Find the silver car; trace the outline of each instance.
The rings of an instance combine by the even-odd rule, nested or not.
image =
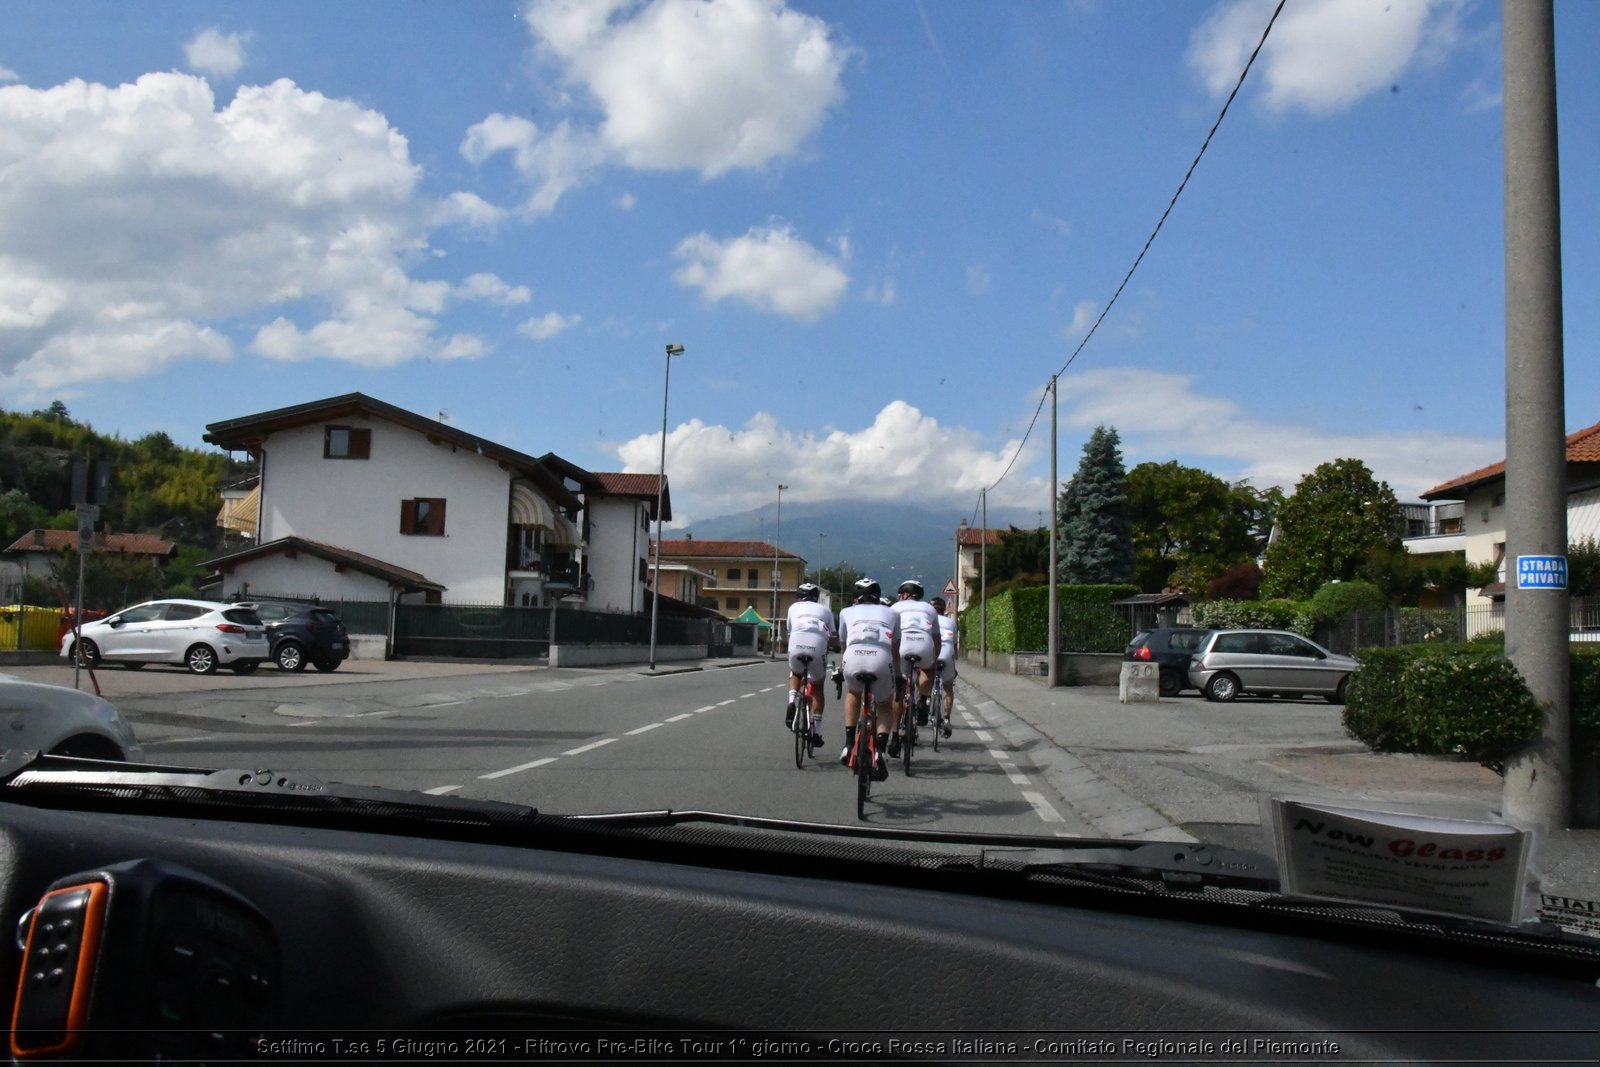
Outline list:
[[[1274,694],[1296,698],[1308,694],[1321,695],[1334,704],[1343,704],[1349,677],[1358,667],[1356,660],[1330,651],[1301,636],[1287,631],[1252,629],[1226,629],[1208,634],[1195,649],[1188,668],[1189,681],[1210,700],[1228,702],[1245,693]]]
[[[25,681],[0,673],[0,749],[22,749],[83,758],[139,762],[144,760],[143,750],[134,733],[115,706],[96,695],[58,686]]]
[[[196,674],[211,674],[222,664],[243,675],[254,671],[270,654],[263,623],[252,610],[229,603],[182,599],[145,602],[81,626],[82,663],[93,667],[102,661],[118,663],[131,670],[153,663],[179,664]],[[63,638],[61,656],[73,656],[75,636],[70,632]]]

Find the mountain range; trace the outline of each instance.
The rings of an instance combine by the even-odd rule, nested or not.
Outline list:
[[[952,507],[897,503],[873,506],[854,499],[784,504],[780,518],[777,503],[744,512],[697,521],[682,530],[667,533],[668,539],[682,538],[772,541],[776,538],[781,549],[805,558],[809,570],[844,563],[866,572],[889,591],[906,579],[917,578],[932,597],[955,575],[956,530],[963,519],[974,521],[973,513]],[[1004,529],[1009,525],[1037,527],[1040,515],[1029,509],[992,507],[987,511],[990,528]]]

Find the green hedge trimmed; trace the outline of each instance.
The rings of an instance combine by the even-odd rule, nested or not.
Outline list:
[[[1063,585],[1057,586],[1061,650],[1071,652],[1121,652],[1131,635],[1127,615],[1112,603],[1138,592],[1133,585]],[[987,632],[989,652],[1006,652],[1042,650],[1048,647],[1049,586],[1010,589],[989,599]],[[978,649],[982,605],[963,611],[960,621],[963,648]]]
[[[1361,649],[1356,655],[1361,668],[1351,677],[1342,719],[1347,732],[1375,750],[1432,754],[1462,754],[1501,774],[1506,759],[1519,747],[1536,737],[1543,726],[1543,713],[1518,672],[1499,650],[1479,644],[1433,644]],[[1600,650],[1573,649],[1571,708],[1575,759],[1590,759],[1600,753]]]

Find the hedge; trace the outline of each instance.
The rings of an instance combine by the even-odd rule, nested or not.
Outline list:
[[[1356,657],[1360,665],[1350,681],[1342,719],[1347,732],[1376,751],[1463,755],[1502,774],[1506,761],[1518,748],[1537,737],[1543,726],[1543,712],[1515,668],[1500,650],[1480,644],[1435,644],[1360,649]],[[1600,649],[1573,649],[1571,688],[1574,759],[1591,759],[1600,754]]]
[[[1121,652],[1131,635],[1128,616],[1112,602],[1138,593],[1133,585],[1058,585],[1057,590],[1060,625],[1060,644],[1063,651],[1090,652]],[[988,650],[1005,653],[1021,650],[1042,650],[1048,647],[1049,586],[1013,588],[988,599]],[[979,649],[982,605],[963,612],[960,621],[963,648]]]

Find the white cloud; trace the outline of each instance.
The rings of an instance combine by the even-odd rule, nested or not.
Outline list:
[[[475,194],[467,192],[455,192],[437,206],[433,218],[436,225],[459,224],[479,230],[492,231],[503,221],[507,213],[504,209],[490,203]]]
[[[631,211],[637,206],[637,199],[635,195],[631,193],[624,193],[616,198],[615,203],[618,208],[623,211]]]
[[[449,282],[413,280],[408,270],[427,254],[426,227],[438,207],[416,197],[419,169],[410,161],[407,142],[379,113],[280,81],[241,89],[220,109],[207,82],[194,75],[162,72],[114,88],[75,80],[46,90],[14,85],[0,90],[0,171],[8,176],[0,186],[0,393],[19,399],[107,375],[105,352],[117,351],[114,377],[132,378],[185,359],[225,359],[232,353],[227,324],[249,320],[255,351],[279,360],[326,356],[379,367],[419,357],[467,354],[474,344],[436,336],[433,317],[447,305]]]
[[[1098,305],[1091,301],[1085,300],[1077,303],[1074,307],[1072,321],[1062,330],[1063,339],[1079,338],[1088,330],[1095,320],[1098,309]]]
[[[850,281],[840,262],[799,238],[786,225],[751,229],[745,235],[720,243],[704,232],[682,240],[674,255],[685,263],[673,276],[681,284],[699,289],[707,301],[716,302],[731,296],[759,309],[807,321],[814,321],[837,306]]]
[[[1262,82],[1265,106],[1278,113],[1300,108],[1317,115],[1343,111],[1368,94],[1389,89],[1413,63],[1434,61],[1454,44],[1460,0],[1300,0],[1284,8],[1250,76]],[[1275,0],[1230,0],[1192,33],[1188,61],[1214,97],[1231,92],[1275,5]]]
[[[246,60],[244,49],[249,34],[230,33],[225,34],[215,27],[209,27],[199,33],[184,46],[186,61],[191,70],[220,77],[231,78],[244,66]]]
[[[1403,499],[1414,499],[1428,488],[1504,457],[1503,438],[1486,435],[1447,434],[1433,431],[1354,433],[1335,432],[1255,415],[1224,394],[1199,392],[1191,375],[1123,368],[1109,368],[1074,374],[1062,380],[1062,424],[1086,431],[1102,423],[1117,427],[1129,467],[1148,458],[1159,463],[1176,456],[1230,480],[1248,478],[1259,487],[1282,485],[1287,491],[1320,464],[1341,458],[1360,458]]]
[[[776,481],[789,485],[784,497],[795,500],[868,499],[878,501],[945,499],[967,503],[1002,474],[1018,443],[1014,440],[988,450],[976,432],[946,426],[903,401],[893,401],[878,413],[872,424],[857,431],[832,430],[821,434],[784,428],[772,414],[759,413],[737,429],[693,420],[671,429],[666,442],[666,464],[678,526],[699,518],[736,512],[768,503]],[[661,439],[658,433],[641,435],[617,446],[625,471],[655,471],[659,462]],[[1043,479],[1022,477],[1015,471],[1002,483],[1003,493],[991,494],[990,504],[1030,502],[1048,495]],[[1025,459],[1039,451],[1031,444]]]
[[[582,317],[578,315],[563,315],[555,311],[551,311],[542,316],[529,319],[518,325],[517,332],[536,341],[549,340],[580,322]]]
[[[526,214],[543,215],[596,168],[612,163],[645,170],[691,170],[709,179],[734,169],[763,167],[774,160],[795,156],[843,97],[841,74],[850,52],[820,19],[787,9],[781,0],[532,0],[523,17],[541,52],[593,113],[573,117],[545,130],[518,116],[494,114],[470,129],[462,153],[478,164],[500,151],[512,153],[518,171],[537,189],[525,207]]]
[[[479,300],[501,305],[522,304],[531,301],[531,291],[525,286],[513,287],[493,273],[476,273],[465,278],[454,290],[458,299]]]
[[[0,66],[0,83],[8,83],[20,81],[20,75],[16,72],[8,67]]]
[[[978,265],[971,265],[967,267],[965,277],[967,290],[970,295],[979,296],[988,293],[992,284],[992,275],[988,268]]]

